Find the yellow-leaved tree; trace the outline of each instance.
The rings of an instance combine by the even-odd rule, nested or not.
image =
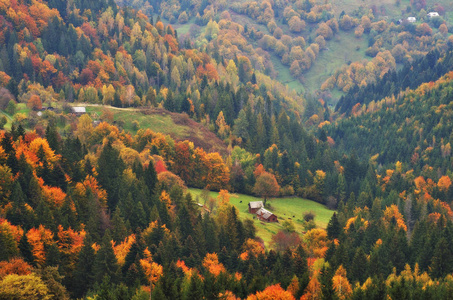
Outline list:
[[[352,288],[346,276],[346,270],[342,267],[344,266],[340,265],[332,279],[333,289],[334,287],[335,294],[340,300],[349,299],[352,294]]]

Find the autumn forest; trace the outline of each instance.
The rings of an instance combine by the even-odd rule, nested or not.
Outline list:
[[[169,299],[251,299],[453,299],[453,122],[453,5],[447,0],[386,0],[379,4],[369,0],[264,0],[260,1],[186,0],[0,0],[0,299]]]

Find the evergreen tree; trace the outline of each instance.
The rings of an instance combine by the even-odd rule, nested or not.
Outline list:
[[[450,244],[445,237],[441,237],[437,243],[434,250],[433,256],[431,262],[431,267],[430,267],[432,278],[441,278],[452,272],[453,268],[453,253],[451,249],[451,245]]]
[[[331,238],[331,240],[339,238],[339,237],[342,232],[342,228],[338,220],[336,212],[335,211],[327,226],[327,233],[330,240]]]
[[[112,247],[110,234],[107,230],[102,240],[101,247],[96,254],[95,259],[93,264],[94,282],[100,283],[106,275],[109,277],[112,283],[117,283],[120,278],[119,267]]]
[[[148,188],[150,195],[156,194],[154,193],[157,191],[155,191],[158,180],[157,177],[157,173],[154,167],[152,160],[151,159],[148,166],[145,170],[144,177],[145,183]]]
[[[24,231],[24,233],[22,236],[18,246],[19,246],[20,253],[26,262],[32,265],[34,265],[34,258],[32,252],[32,248]]]
[[[108,206],[110,210],[114,210],[119,200],[119,186],[121,186],[121,176],[125,167],[124,163],[119,156],[119,151],[112,147],[111,141],[109,141],[104,147],[99,157],[98,162],[98,181],[103,188],[107,191],[108,197]]]
[[[117,208],[113,214],[112,221],[112,237],[115,242],[120,242],[124,240],[128,234],[128,231],[124,220],[122,216],[121,217],[121,212],[120,208]]]
[[[368,267],[367,269],[368,262],[365,253],[361,247],[359,247],[356,251],[356,252],[352,261],[352,265],[348,274],[351,273],[350,278],[352,278],[352,282],[355,281],[359,281],[359,283],[363,283],[366,279],[368,276]]]
[[[49,124],[46,129],[46,133],[45,131],[46,136],[46,140],[47,140],[49,145],[56,153],[60,153],[60,138],[58,133],[57,128],[54,124]]]
[[[84,240],[84,244],[78,256],[78,261],[73,274],[73,282],[71,291],[73,296],[77,298],[80,298],[84,296],[88,290],[92,287],[94,278],[94,272],[93,267],[95,260],[95,252],[92,246],[93,242],[89,234],[87,234]]]
[[[190,215],[186,207],[186,205],[182,205],[178,212],[178,221],[182,239],[185,240],[189,235],[193,235],[194,230],[193,227]]]
[[[203,283],[197,274],[195,274],[191,276],[189,280],[189,284],[187,288],[182,294],[182,300],[199,300],[204,299]]]

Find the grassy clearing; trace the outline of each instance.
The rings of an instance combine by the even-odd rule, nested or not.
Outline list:
[[[195,18],[191,18],[187,23],[183,24],[174,24],[173,26],[176,31],[177,29],[178,36],[181,36],[186,34],[190,32],[189,31],[192,25],[195,24]]]
[[[368,8],[369,8],[373,5],[377,6],[378,8],[382,6],[386,8],[387,14],[391,16],[394,14],[399,13],[401,9],[405,8],[406,6],[405,4],[406,0],[401,1],[401,4],[399,8],[395,6],[396,0],[381,0],[377,2],[374,0],[363,0],[359,1],[355,0],[337,0],[332,3],[337,17],[343,10],[347,15],[358,9],[362,6]],[[409,2],[409,0],[406,1]]]
[[[141,110],[134,108],[123,108],[107,107],[92,105],[86,105],[87,113],[100,117],[104,109],[110,110],[113,114],[114,121],[121,126],[124,130],[133,134],[137,133],[137,128],[135,128],[133,123],[137,121],[141,129],[151,129],[152,131],[171,136],[176,141],[188,140],[194,143],[194,146],[203,148],[206,152],[218,152],[222,154],[226,154],[227,150],[226,144],[207,128],[194,121],[184,114],[173,113],[160,109]]]
[[[282,64],[279,58],[274,55],[271,55],[271,60],[274,66],[274,68],[278,73],[276,80],[287,86],[291,89],[295,90],[297,92],[304,93],[305,89],[301,82],[293,77],[292,76],[288,67]]]
[[[0,117],[1,119],[4,115],[6,117],[7,121],[8,122],[4,125],[3,129],[9,130],[11,129],[12,121],[13,121],[10,115],[3,111],[1,111],[0,113]]]
[[[135,134],[137,130],[134,129],[133,122],[138,121],[141,129],[146,129],[148,128],[154,131],[173,136],[173,137],[182,138],[186,137],[187,127],[175,124],[170,114],[150,114],[148,115],[138,111],[134,111],[133,109],[125,109],[127,110],[112,108],[105,108],[101,106],[91,106],[87,105],[86,108],[87,112],[93,115],[101,116],[103,109],[109,109],[112,113],[113,111],[114,121],[123,124],[123,128],[127,131]]]
[[[25,103],[18,103],[16,107],[16,114],[19,113],[23,113],[27,115],[30,113],[31,109],[27,107]]]
[[[329,77],[334,74],[337,69],[350,62],[359,61],[367,58],[365,55],[365,51],[368,46],[367,36],[365,35],[361,38],[355,38],[353,31],[349,32],[344,32],[340,31],[340,35],[332,40],[327,42],[326,49],[319,52],[319,56],[309,71],[304,75],[305,79],[305,83],[307,90],[313,93],[320,88],[323,82]]]
[[[263,199],[241,194],[231,194],[230,201],[240,212],[239,216],[241,220],[250,219],[254,220],[255,227],[257,228],[257,235],[263,239],[267,247],[269,247],[272,236],[282,228],[281,223],[283,220],[292,219],[296,228],[296,232],[301,233],[303,232],[303,227],[302,222],[304,213],[312,211],[316,214],[315,221],[318,227],[325,228],[327,225],[334,211],[328,209],[324,206],[320,204],[310,200],[295,197],[281,198],[276,198],[268,201],[271,207],[270,210],[277,215],[280,223],[266,223],[253,218],[255,216],[248,213],[248,203],[252,201],[259,201]],[[198,202],[203,203],[203,200],[200,196],[203,190],[197,189],[189,189],[193,196],[198,197]],[[209,192],[209,197],[216,198],[218,194],[217,192]]]

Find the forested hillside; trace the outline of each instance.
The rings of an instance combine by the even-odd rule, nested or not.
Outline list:
[[[448,12],[441,6],[419,1],[405,1],[338,14],[332,3],[308,1],[270,3],[202,1],[88,1],[0,0],[0,257],[0,299],[238,299],[450,299],[453,294],[453,238],[451,128],[453,77],[449,48]],[[280,46],[281,62],[304,77],[322,51],[354,30],[355,39],[368,38],[367,60],[355,61],[335,71],[322,89],[341,88],[346,94],[334,113],[327,104],[328,91],[302,96],[276,80],[274,46]],[[251,219],[229,201],[237,193],[261,196],[267,209],[284,196],[287,202],[295,195],[318,202],[336,210],[326,228],[317,228],[315,212],[283,217],[270,229],[263,220],[260,225],[268,230],[272,242],[266,248]],[[415,14],[428,22],[396,24],[379,18],[389,6],[407,5],[403,15]],[[198,35],[182,35],[166,22],[194,20],[203,28]],[[216,141],[195,144],[175,134],[192,127],[195,140],[211,139]],[[425,8],[439,10],[443,16],[435,20],[427,19]],[[200,197],[193,197],[187,187],[204,189]],[[253,21],[242,26],[242,14]],[[209,197],[209,190],[218,192],[217,198]],[[88,113],[73,108],[83,104]],[[403,8],[391,15],[398,18]],[[210,145],[225,143],[216,149]]]
[[[142,0],[128,1],[116,0],[120,6],[132,6],[154,16],[158,15],[184,32],[186,37],[196,40],[196,45],[207,49],[213,56],[231,59],[236,52],[249,58],[254,68],[300,91],[307,91],[318,94],[327,101],[335,103],[341,94],[358,85],[364,86],[378,79],[389,70],[394,70],[403,64],[420,58],[433,49],[445,49],[451,42],[448,34],[451,30],[451,7],[448,1],[413,0],[409,1],[350,1],[237,1],[233,2],[221,1],[156,1]],[[429,17],[427,12],[438,12],[438,17]],[[408,17],[415,18],[415,22],[409,22]]]
[[[407,89],[415,89],[422,84],[428,82],[435,81],[453,69],[453,54],[450,49],[447,54],[437,51],[430,52],[425,56],[411,63],[407,63],[400,71],[389,71],[383,77],[372,84],[361,87],[355,85],[354,88],[350,89],[346,95],[341,97],[336,107],[336,111],[340,113],[346,113],[349,115],[353,109],[356,111],[363,105],[371,105],[368,103],[372,102],[371,107],[378,101],[387,97],[396,96],[401,92]]]

